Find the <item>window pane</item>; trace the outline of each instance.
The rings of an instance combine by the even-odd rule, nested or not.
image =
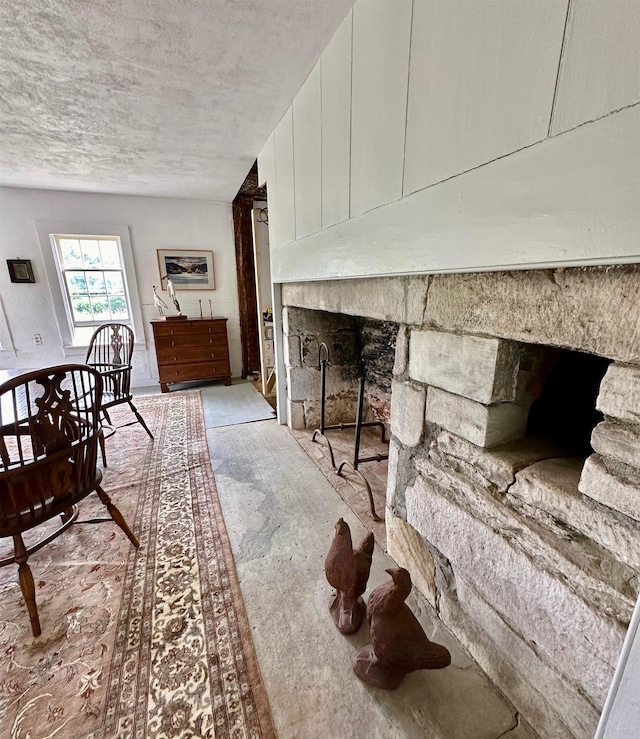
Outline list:
[[[90,271],[87,275],[87,281],[90,295],[106,295],[106,290],[104,274],[101,272],[92,273]]]
[[[110,319],[109,300],[105,295],[104,297],[92,297],[91,299],[93,311],[94,320],[102,320],[106,321]]]
[[[115,294],[124,295],[124,288],[122,276],[121,272],[105,272],[104,275],[106,283],[107,291],[111,295]]]
[[[93,314],[91,304],[88,297],[72,297],[71,300],[72,311],[73,311],[74,322],[78,322],[89,321],[93,319]]]
[[[106,268],[112,268],[119,269],[121,268],[119,251],[118,246],[118,242],[114,240],[100,240],[99,244],[102,257],[102,266]]]
[[[67,271],[65,275],[70,295],[78,295],[87,293],[87,283],[85,273],[82,271]]]
[[[63,269],[67,269],[82,268],[82,257],[79,242],[77,239],[59,239],[58,241]]]
[[[101,267],[101,259],[100,255],[99,242],[96,240],[81,239],[80,241],[83,257],[83,262],[85,267],[97,269]]]
[[[113,296],[109,298],[112,317],[119,320],[128,320],[129,317],[125,300],[123,296]]]

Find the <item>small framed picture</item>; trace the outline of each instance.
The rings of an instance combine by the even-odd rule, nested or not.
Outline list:
[[[215,290],[215,280],[213,252],[204,250],[178,250],[164,249],[157,251],[161,281],[166,277],[170,278],[176,290]]]
[[[31,263],[31,260],[21,259],[7,259],[7,264],[11,281],[13,283],[35,283],[35,279]]]

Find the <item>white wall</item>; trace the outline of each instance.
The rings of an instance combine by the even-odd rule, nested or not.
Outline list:
[[[213,250],[216,281],[216,291],[183,291],[178,294],[183,312],[192,317],[199,316],[198,298],[203,300],[203,314],[208,315],[210,298],[214,315],[227,316],[232,374],[239,375],[241,370],[240,337],[231,204],[208,201],[91,194],[57,191],[0,188],[0,295],[14,351],[3,346],[0,362],[1,368],[31,368],[69,361],[69,352],[65,350],[53,308],[52,290],[58,290],[58,284],[48,284],[35,223],[42,221],[128,224],[145,333],[143,339],[149,351],[137,350],[134,354],[135,384],[157,382],[157,367],[153,345],[153,336],[149,322],[157,313],[152,301],[152,285],[158,284],[159,276],[156,249],[181,248]],[[32,259],[36,284],[11,284],[4,260],[8,258]],[[34,345],[33,336],[37,333],[42,336],[43,345]]]
[[[638,689],[640,681],[640,598],[636,604],[616,670],[594,739],[637,739],[640,714],[640,695]]]
[[[259,157],[259,168],[268,181],[273,279],[278,282],[380,275],[639,261],[640,257],[640,166],[640,49],[635,32],[640,24],[640,4],[635,0],[526,0],[480,0],[476,2],[423,0],[358,0]]]

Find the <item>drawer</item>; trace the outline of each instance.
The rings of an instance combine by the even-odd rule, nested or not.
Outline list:
[[[228,351],[226,342],[216,345],[188,346],[182,347],[178,345],[174,346],[156,346],[156,354],[159,363],[164,364],[178,363],[182,364],[195,361],[228,360]]]
[[[158,354],[162,351],[167,350],[174,351],[178,350],[182,351],[191,347],[206,347],[210,349],[226,350],[227,346],[226,335],[217,335],[188,335],[180,336],[156,337],[156,350]]]
[[[226,336],[226,321],[208,322],[197,322],[197,323],[186,321],[188,322],[177,322],[153,323],[154,333],[157,338],[164,337],[183,337],[189,335],[195,336],[210,335]]]
[[[192,364],[187,364],[171,366],[163,365],[159,366],[159,376],[160,382],[164,383],[213,378],[217,376],[226,377],[230,375],[229,365],[227,361],[218,361],[214,362],[200,362]]]

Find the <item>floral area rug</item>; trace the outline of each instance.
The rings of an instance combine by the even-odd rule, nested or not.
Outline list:
[[[107,463],[102,484],[141,542],[137,552],[119,528],[110,521],[75,525],[30,557],[43,635],[33,638],[14,563],[0,569],[0,736],[15,739],[77,739],[195,737],[242,739],[275,736],[259,672],[209,460],[199,392],[184,392],[136,398],[136,404],[156,438],[152,441],[139,424],[122,427],[107,441]],[[94,493],[80,504],[79,522],[109,516]],[[126,405],[111,414],[116,426],[133,419]],[[10,541],[0,539],[0,559],[11,551]],[[31,542],[45,532],[32,532]]]

